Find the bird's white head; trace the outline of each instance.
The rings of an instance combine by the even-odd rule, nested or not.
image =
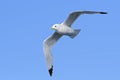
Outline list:
[[[58,30],[60,28],[60,24],[54,24],[51,28],[51,30]]]

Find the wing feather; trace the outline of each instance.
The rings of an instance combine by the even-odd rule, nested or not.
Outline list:
[[[55,33],[46,39],[44,40],[43,45],[43,49],[45,57],[48,70],[50,74],[51,77],[52,74],[53,66],[53,62],[52,58],[51,49],[50,51],[51,48],[57,41],[62,35],[58,34],[60,33],[55,32]]]
[[[70,13],[66,20],[62,23],[62,24],[66,25],[70,27],[79,16],[83,14],[108,14],[106,12],[102,12],[92,11],[78,11]]]

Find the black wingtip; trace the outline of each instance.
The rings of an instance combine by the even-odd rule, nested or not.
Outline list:
[[[100,12],[100,14],[109,14],[106,12]]]
[[[49,73],[51,77],[52,75],[53,69],[53,65],[49,70]]]

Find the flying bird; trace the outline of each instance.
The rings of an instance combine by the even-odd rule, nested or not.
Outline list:
[[[64,35],[66,35],[70,37],[70,38],[74,38],[80,31],[80,29],[72,29],[71,26],[78,17],[83,14],[107,14],[107,12],[103,12],[93,11],[77,11],[70,13],[65,21],[64,21],[60,24],[55,24],[50,28],[53,30],[55,30],[55,32],[50,36],[43,41],[43,49],[44,53],[47,66],[50,76],[52,76],[53,68],[53,61],[51,53],[51,47]]]

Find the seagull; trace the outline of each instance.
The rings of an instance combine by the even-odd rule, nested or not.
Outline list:
[[[92,11],[76,11],[71,13],[70,13],[65,21],[64,21],[60,24],[55,24],[50,28],[53,30],[55,30],[55,32],[50,36],[43,41],[43,50],[47,66],[48,71],[50,75],[51,76],[52,76],[53,70],[53,61],[51,51],[51,47],[64,35],[68,36],[73,39],[77,34],[78,36],[78,34],[80,31],[80,29],[72,29],[71,26],[78,17],[83,14],[107,14],[107,12]]]

